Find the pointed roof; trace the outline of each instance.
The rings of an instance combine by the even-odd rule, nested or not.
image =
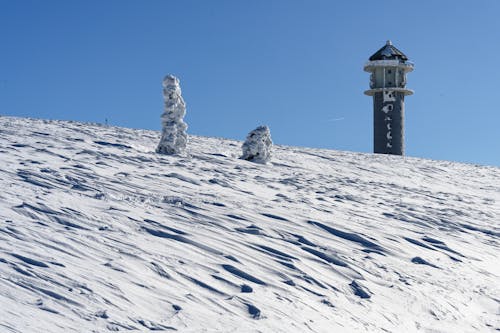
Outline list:
[[[398,60],[407,61],[408,57],[394,46],[393,46],[391,41],[389,39],[384,46],[375,53],[369,58],[370,61],[379,60]]]

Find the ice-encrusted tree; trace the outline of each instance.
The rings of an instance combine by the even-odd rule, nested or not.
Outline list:
[[[181,91],[179,79],[172,75],[167,75],[163,81],[164,111],[161,116],[162,124],[162,133],[159,145],[156,150],[157,153],[166,154],[184,154],[186,149],[187,141],[187,124],[183,121],[186,111],[186,105],[181,95]]]
[[[243,154],[241,159],[264,164],[268,162],[271,158],[272,143],[270,131],[267,126],[259,126],[248,134],[246,140],[242,146],[242,150]]]

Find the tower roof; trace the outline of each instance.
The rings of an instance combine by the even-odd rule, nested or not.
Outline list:
[[[408,57],[394,46],[393,46],[391,41],[389,39],[384,46],[375,53],[369,58],[370,61],[379,60],[398,60],[407,61]]]

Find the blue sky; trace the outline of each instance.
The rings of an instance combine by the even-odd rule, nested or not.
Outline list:
[[[275,143],[280,144],[365,152],[372,152],[372,99],[362,94],[368,88],[369,74],[362,70],[367,59],[389,39],[415,63],[415,71],[408,75],[408,88],[415,90],[415,95],[406,98],[406,154],[412,156],[500,166],[500,110],[498,101],[500,38],[500,0],[460,1],[429,1],[231,0],[147,0],[48,0],[44,1],[0,0],[0,114],[104,123],[106,117],[111,125],[159,130],[162,107],[161,81],[164,75],[171,73],[179,77],[188,109],[186,117],[190,134],[243,139],[250,130],[261,124],[269,125]]]

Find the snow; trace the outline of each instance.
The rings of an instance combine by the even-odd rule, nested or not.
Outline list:
[[[498,264],[500,225],[500,168],[386,155],[376,155],[274,145],[272,161],[265,165],[239,160],[241,141],[190,136],[190,156],[163,155],[154,152],[161,133],[72,122],[0,117],[0,305],[0,332],[96,332],[119,331],[240,332],[493,332],[500,329],[500,268]]]
[[[186,111],[185,103],[181,95],[181,91],[179,79],[172,75],[168,75],[164,78],[163,85],[163,93],[165,104],[162,116],[162,135],[156,151],[163,154],[183,154],[186,152],[187,138],[187,124],[183,121]]]
[[[384,88],[373,88],[365,91],[364,94],[370,96],[374,96],[375,93],[388,91],[393,92],[400,92],[404,94],[405,96],[412,95],[413,95],[414,91],[409,89],[398,87],[386,87]]]
[[[374,61],[369,61],[365,63],[364,68],[365,71],[373,71],[374,68],[379,67],[395,67],[402,68],[405,72],[409,72],[413,71],[414,67],[414,63],[410,61],[401,62],[400,60],[372,60]]]
[[[253,162],[265,164],[271,160],[272,141],[269,128],[266,126],[260,126],[248,133],[246,140],[242,146],[242,159]]]
[[[391,88],[385,88],[387,89],[383,91],[383,102],[394,102],[396,101],[396,97],[393,91],[389,90]]]
[[[393,105],[391,104],[387,104],[383,106],[381,110],[383,112],[386,114],[387,114],[393,110]]]

